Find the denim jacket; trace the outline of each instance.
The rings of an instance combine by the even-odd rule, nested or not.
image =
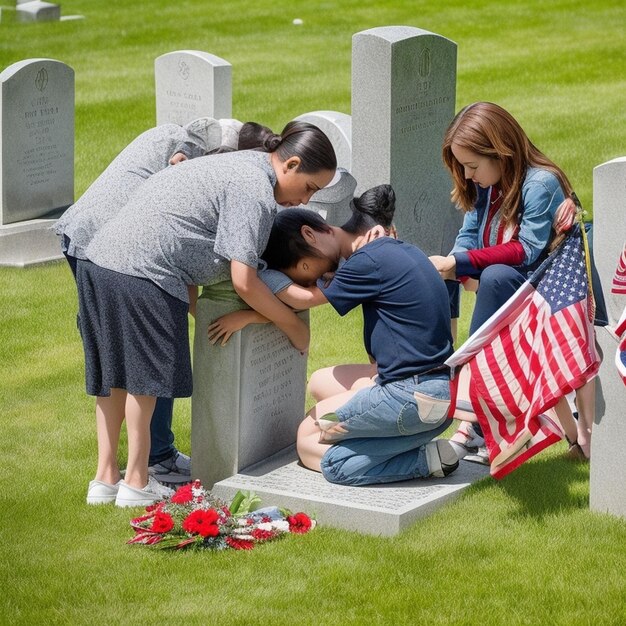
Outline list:
[[[524,250],[525,256],[523,264],[518,268],[523,274],[528,275],[537,267],[543,258],[542,254],[550,241],[551,230],[557,208],[566,199],[557,177],[551,172],[542,168],[529,167],[522,186],[522,198],[521,219],[518,238]],[[471,276],[476,277],[481,273],[473,267],[466,251],[484,248],[483,238],[491,188],[487,189],[477,187],[478,195],[473,209],[465,214],[463,224],[458,234],[451,254],[456,258],[456,276]]]

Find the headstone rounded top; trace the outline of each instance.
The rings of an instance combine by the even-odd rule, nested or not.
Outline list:
[[[606,166],[616,165],[617,164],[626,162],[626,156],[621,156],[600,164],[594,167],[594,171],[605,167]]]
[[[155,63],[165,59],[173,55],[179,55],[184,54],[196,57],[209,62],[213,65],[218,66],[222,65],[227,66],[231,65],[228,61],[216,55],[202,51],[194,50],[177,50],[161,55],[155,59]]]
[[[13,63],[0,72],[0,81],[5,81],[22,69],[36,63],[43,63],[51,65],[58,65],[72,72],[74,72],[73,68],[62,62],[55,59],[45,58],[30,58]]]

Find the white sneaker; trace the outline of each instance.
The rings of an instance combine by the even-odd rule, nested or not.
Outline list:
[[[142,489],[138,489],[130,486],[124,480],[120,481],[119,488],[115,502],[116,506],[121,507],[147,506],[166,497],[172,496],[175,491],[159,483],[153,476],[149,476],[147,485]]]
[[[456,470],[459,465],[459,460],[455,452],[453,447],[447,439],[439,439],[429,442],[425,447],[426,455],[429,471],[429,476],[438,477],[444,477]]]
[[[121,481],[116,484],[110,484],[97,480],[93,480],[89,482],[87,498],[87,504],[94,505],[111,503],[115,502]]]

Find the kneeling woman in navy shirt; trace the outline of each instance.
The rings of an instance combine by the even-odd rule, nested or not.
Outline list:
[[[448,293],[443,281],[424,253],[416,246],[388,237],[376,238],[358,248],[361,238],[357,228],[354,232],[328,225],[320,216],[311,211],[293,209],[277,214],[264,258],[272,268],[281,270],[302,285],[307,269],[314,280],[331,267],[337,267],[341,258],[346,259],[327,286],[312,287],[305,302],[289,301],[290,306],[305,308],[329,302],[342,317],[360,304],[363,310],[365,349],[376,366],[377,375],[369,387],[344,391],[321,401],[308,413],[298,431],[298,453],[303,464],[322,473],[331,482],[349,485],[362,485],[391,482],[429,476],[443,477],[456,469],[459,460],[447,440],[432,441],[451,424],[444,410],[435,409],[449,399],[449,372],[444,363],[453,351]],[[381,186],[385,198],[378,200],[394,204],[395,198],[391,186]]]

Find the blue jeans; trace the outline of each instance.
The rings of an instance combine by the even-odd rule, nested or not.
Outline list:
[[[347,485],[363,485],[384,483],[426,477],[430,474],[424,446],[449,427],[451,420],[444,416],[431,419],[421,419],[413,393],[417,392],[441,400],[450,400],[448,371],[417,376],[403,380],[361,389],[344,405],[337,410],[336,414],[347,433],[332,436],[335,442],[324,455],[321,461],[321,469],[324,476],[329,482]]]
[[[171,428],[173,412],[173,398],[162,398],[157,398],[155,407],[150,424],[151,444],[149,463],[151,465],[158,463],[170,457],[175,453],[176,449],[174,445],[174,435]]]

